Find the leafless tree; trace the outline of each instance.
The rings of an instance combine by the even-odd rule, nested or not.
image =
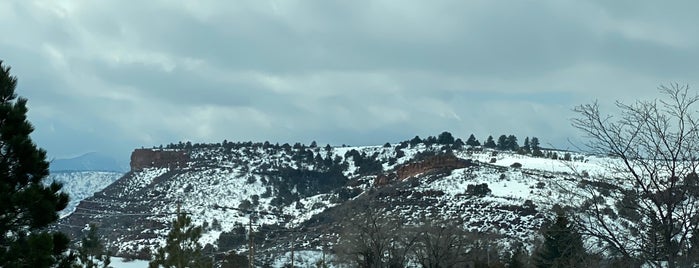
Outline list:
[[[416,229],[417,233],[417,240],[413,250],[415,257],[422,267],[427,268],[442,268],[465,267],[471,260],[467,253],[473,249],[473,245],[476,240],[474,235],[469,234],[459,227],[449,223],[442,224],[426,224]]]
[[[367,207],[351,219],[342,231],[341,237],[338,244],[335,248],[338,254],[339,261],[344,264],[348,264],[352,267],[375,268],[382,268],[405,267],[407,263],[410,251],[415,241],[414,235],[410,232],[408,232],[402,221],[398,218],[371,207]]]
[[[699,124],[695,107],[699,96],[690,91],[688,86],[673,84],[659,88],[665,98],[647,101],[637,101],[631,104],[615,103],[620,112],[617,116],[603,115],[597,103],[578,106],[574,110],[579,116],[572,121],[573,126],[583,132],[587,139],[586,148],[594,153],[612,157],[606,175],[584,178],[582,185],[582,213],[578,214],[584,234],[599,239],[610,252],[625,258],[659,266],[675,267],[696,264],[696,252],[699,247],[695,242],[699,226],[699,178],[696,172],[699,161]]]

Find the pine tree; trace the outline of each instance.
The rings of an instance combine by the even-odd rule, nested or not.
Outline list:
[[[473,146],[479,146],[481,145],[479,141],[477,140],[473,134],[471,134],[467,140],[466,143],[466,145]],[[492,140],[492,137],[491,138]]]
[[[202,247],[198,241],[202,234],[202,227],[192,225],[191,218],[184,213],[177,212],[177,219],[172,222],[173,226],[168,235],[165,247],[159,248],[153,259],[149,264],[150,268],[164,267],[169,268],[171,267],[180,268],[188,267],[193,268],[198,268],[211,267],[211,263],[209,259],[204,257],[202,253]]]
[[[46,160],[46,152],[33,143],[30,136],[34,129],[27,119],[26,114],[28,110],[26,106],[27,100],[14,94],[18,79],[10,75],[10,67],[5,67],[0,60],[0,267],[36,267],[67,266],[75,259],[62,254],[68,249],[69,240],[64,234],[46,231],[46,227],[58,219],[57,212],[65,208],[68,202],[68,194],[60,193],[61,185],[55,182],[48,185],[41,183],[49,174],[49,164]]]
[[[531,153],[531,145],[529,137],[525,137],[525,139],[522,148],[521,148],[525,154],[527,154]]]
[[[102,267],[107,268],[111,262],[109,253],[99,239],[97,235],[97,228],[94,224],[90,224],[89,227],[88,234],[81,241],[80,246],[78,250],[78,257],[83,267],[89,268],[93,268]]]
[[[516,136],[512,135],[509,135],[506,140],[506,145],[507,149],[512,151],[516,151],[520,148],[519,147]]]
[[[555,206],[554,209],[556,212],[556,221],[543,232],[544,242],[538,251],[534,259],[537,268],[560,267],[584,267],[583,262],[587,255],[583,246],[582,237],[573,224],[569,222],[568,218],[559,206]]]
[[[532,137],[530,147],[531,145],[532,156],[536,157],[540,157],[544,156],[543,152],[541,150],[539,140],[537,137]]]
[[[505,135],[500,135],[497,142],[497,149],[500,150],[506,150],[509,148],[507,136]]]
[[[409,143],[411,148],[414,147],[420,143],[422,143],[423,142],[421,138],[418,136],[416,136],[412,139],[411,139]]]
[[[488,136],[485,143],[484,142],[484,147],[487,148],[493,149],[496,148],[497,145],[496,145],[492,136]]]
[[[453,144],[455,140],[453,136],[450,132],[445,131],[438,135],[437,142],[438,144],[445,145]]]

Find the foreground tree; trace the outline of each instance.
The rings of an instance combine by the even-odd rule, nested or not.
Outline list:
[[[97,228],[95,224],[90,224],[87,235],[81,240],[80,246],[78,249],[78,258],[83,267],[90,268],[96,268],[101,267],[105,268],[110,267],[109,264],[111,263],[110,254],[102,243],[97,234]]]
[[[60,191],[61,185],[54,182],[47,186],[42,183],[48,175],[48,163],[46,159],[46,152],[33,143],[30,136],[34,129],[27,119],[26,114],[28,110],[26,106],[27,100],[14,94],[18,79],[10,75],[10,68],[3,65],[0,60],[0,267],[45,267],[68,266],[72,260],[64,254],[68,248],[69,240],[63,234],[46,231],[46,227],[58,219],[57,212],[65,208],[68,202],[68,196]]]
[[[202,253],[202,247],[198,241],[202,234],[202,227],[192,225],[191,218],[184,213],[177,212],[177,219],[173,221],[173,227],[169,233],[167,238],[166,245],[158,249],[153,259],[149,264],[150,268],[164,267],[168,268],[172,267],[181,268],[187,267],[192,268],[198,268],[211,267],[212,265],[209,258],[205,258]]]
[[[629,105],[617,102],[620,112],[618,117],[603,115],[597,103],[579,106],[574,109],[580,115],[571,123],[588,137],[587,148],[592,152],[613,157],[614,161],[609,164],[608,173],[614,176],[590,177],[583,186],[585,201],[581,207],[584,213],[578,218],[582,223],[583,234],[592,236],[605,243],[610,252],[624,258],[658,266],[677,267],[697,264],[696,253],[699,246],[693,239],[699,235],[699,177],[696,172],[699,165],[699,128],[695,104],[699,101],[699,96],[690,92],[688,86],[673,85],[661,86],[660,91],[667,97],[661,100],[639,101]]]
[[[570,222],[568,218],[561,209],[556,209],[556,219],[549,227],[544,230],[543,234],[544,242],[538,250],[534,259],[536,267],[540,268],[559,267],[590,267],[589,263],[586,263],[587,258],[587,254],[584,249],[581,235],[574,224]]]
[[[415,237],[413,232],[406,232],[403,226],[399,219],[388,216],[375,208],[367,207],[352,218],[347,226],[343,230],[338,244],[335,249],[338,255],[338,261],[351,267],[374,268],[406,267],[410,251],[415,242]]]
[[[475,237],[464,231],[456,225],[446,223],[441,225],[435,224],[427,224],[416,228],[417,238],[413,251],[417,261],[423,268],[458,267],[462,267],[467,265],[469,261],[473,261],[467,253],[473,248]]]

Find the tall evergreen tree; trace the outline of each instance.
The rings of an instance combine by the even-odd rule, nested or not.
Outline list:
[[[535,157],[540,157],[544,156],[543,152],[541,150],[539,140],[537,137],[532,137],[530,146],[531,146],[532,155]]]
[[[484,142],[484,147],[487,148],[493,149],[497,146],[492,136],[488,136],[485,143]]]
[[[506,141],[506,146],[508,150],[516,151],[520,148],[519,147],[516,136],[514,135],[508,135]]]
[[[437,142],[438,144],[447,145],[453,144],[455,140],[453,136],[450,132],[445,131],[438,135]]]
[[[0,60],[0,267],[52,267],[69,265],[72,259],[63,254],[68,248],[69,240],[64,234],[46,231],[46,227],[58,219],[57,213],[68,205],[68,194],[60,193],[61,185],[54,182],[46,186],[41,182],[47,177],[49,164],[46,160],[46,152],[33,143],[30,136],[34,129],[27,119],[26,114],[28,110],[26,106],[27,100],[14,94],[18,79],[10,75],[10,67],[5,67]]]
[[[467,140],[466,143],[466,145],[473,146],[479,146],[481,145],[479,141],[477,140],[473,134],[471,134]]]
[[[412,139],[411,139],[409,143],[411,148],[414,147],[420,143],[422,143],[423,142],[421,138],[418,136],[416,136]]]
[[[500,135],[497,142],[497,149],[500,150],[505,150],[509,149],[509,147],[508,140],[506,135]]]
[[[202,253],[202,247],[198,241],[202,234],[202,227],[192,225],[191,218],[184,213],[177,212],[177,219],[172,222],[173,226],[168,235],[165,247],[159,248],[153,259],[149,264],[149,268],[156,268],[161,266],[167,268],[183,268],[187,267],[192,268],[198,268],[211,267],[211,263],[209,259],[204,257]]]
[[[83,267],[88,268],[95,268],[102,267],[107,268],[111,262],[109,252],[107,251],[97,235],[97,228],[94,224],[90,224],[89,228],[88,233],[81,241],[80,246],[78,250],[78,257]]]
[[[587,267],[583,264],[587,254],[583,246],[582,238],[576,227],[569,220],[567,216],[558,206],[555,206],[556,216],[556,221],[543,232],[544,239],[544,243],[538,251],[534,259],[537,268],[560,267]]]
[[[529,137],[525,137],[522,148],[521,148],[525,154],[527,154],[531,153],[531,149]]]

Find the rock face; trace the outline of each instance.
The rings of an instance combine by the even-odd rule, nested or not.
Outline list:
[[[161,168],[171,168],[184,167],[190,160],[189,156],[185,150],[166,150],[144,149],[136,149],[132,154],[130,163],[131,171],[140,171],[146,168],[158,167]]]
[[[452,154],[441,154],[433,156],[421,161],[406,164],[399,167],[392,173],[377,176],[374,181],[374,186],[383,186],[395,181],[402,181],[408,178],[421,174],[434,171],[448,171],[456,169],[468,167],[473,165],[472,161],[458,158]]]

